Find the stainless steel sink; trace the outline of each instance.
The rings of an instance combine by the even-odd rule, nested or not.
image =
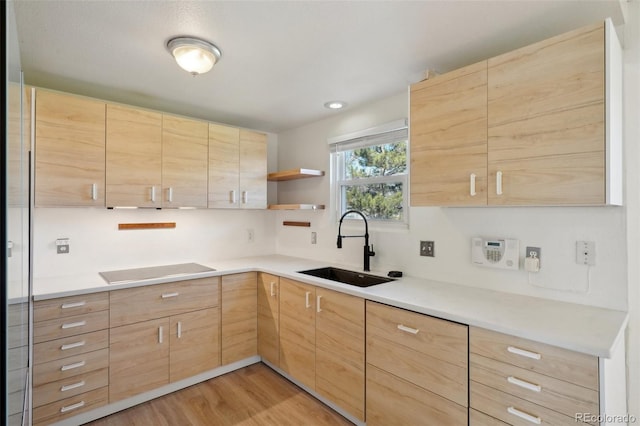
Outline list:
[[[322,267],[324,268],[310,269],[312,270],[297,271],[300,273],[351,285],[362,287],[367,287],[392,281],[395,279],[373,275],[331,267]]]

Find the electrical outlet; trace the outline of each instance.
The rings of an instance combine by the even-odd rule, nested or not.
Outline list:
[[[595,242],[591,241],[576,241],[576,263],[586,265],[595,265]]]
[[[435,256],[435,245],[434,241],[420,241],[420,256],[436,257]]]
[[[531,247],[527,246],[526,248],[525,257],[534,257],[538,259],[540,263],[541,261],[541,248],[537,247]]]
[[[254,234],[254,230],[252,229],[247,229],[247,241],[250,242],[254,242],[255,235]]]
[[[311,233],[311,244],[316,244],[317,242],[317,233],[313,231]]]

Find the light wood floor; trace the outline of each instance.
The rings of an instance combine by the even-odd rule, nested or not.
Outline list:
[[[151,426],[207,426],[256,425],[298,426],[309,425],[318,426],[353,425],[349,421],[261,363],[258,363],[139,405],[88,424],[92,426]]]

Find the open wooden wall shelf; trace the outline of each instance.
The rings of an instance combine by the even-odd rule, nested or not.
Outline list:
[[[268,174],[267,179],[269,181],[285,181],[304,178],[317,177],[324,176],[325,172],[320,170],[309,169],[299,168],[300,169],[295,169],[270,173]]]

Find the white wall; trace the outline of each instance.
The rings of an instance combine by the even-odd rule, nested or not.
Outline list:
[[[626,111],[625,130],[626,149],[625,153],[626,165],[627,243],[628,247],[629,312],[630,319],[627,335],[628,397],[630,414],[640,420],[640,219],[640,123],[639,119],[640,115],[640,2],[626,2],[627,9],[626,24],[624,33],[625,49],[625,107]]]
[[[422,207],[410,209],[410,229],[389,231],[373,230],[371,239],[376,253],[371,267],[383,271],[398,269],[408,275],[546,298],[623,310],[627,308],[626,216],[624,207],[455,208]],[[359,239],[346,239],[342,250],[335,248],[337,227],[331,205],[328,174],[323,178],[279,183],[279,202],[313,202],[326,204],[329,210],[310,212],[280,212],[278,218],[277,253],[350,264],[361,269],[363,240]],[[401,93],[371,105],[345,112],[319,122],[279,134],[279,165],[281,169],[300,167],[319,168],[328,172],[330,163],[327,138],[367,128],[408,116],[408,94]],[[526,245],[542,247],[541,272],[533,275],[530,284],[527,272],[498,270],[473,266],[470,262],[470,239],[474,236],[493,236],[519,239],[522,258]],[[575,264],[575,245],[577,240],[587,240],[596,242],[596,265],[592,267]],[[435,240],[435,258],[419,257],[419,240]],[[310,220],[313,228],[282,227],[281,220]],[[318,244],[310,244],[311,231],[317,232]]]

